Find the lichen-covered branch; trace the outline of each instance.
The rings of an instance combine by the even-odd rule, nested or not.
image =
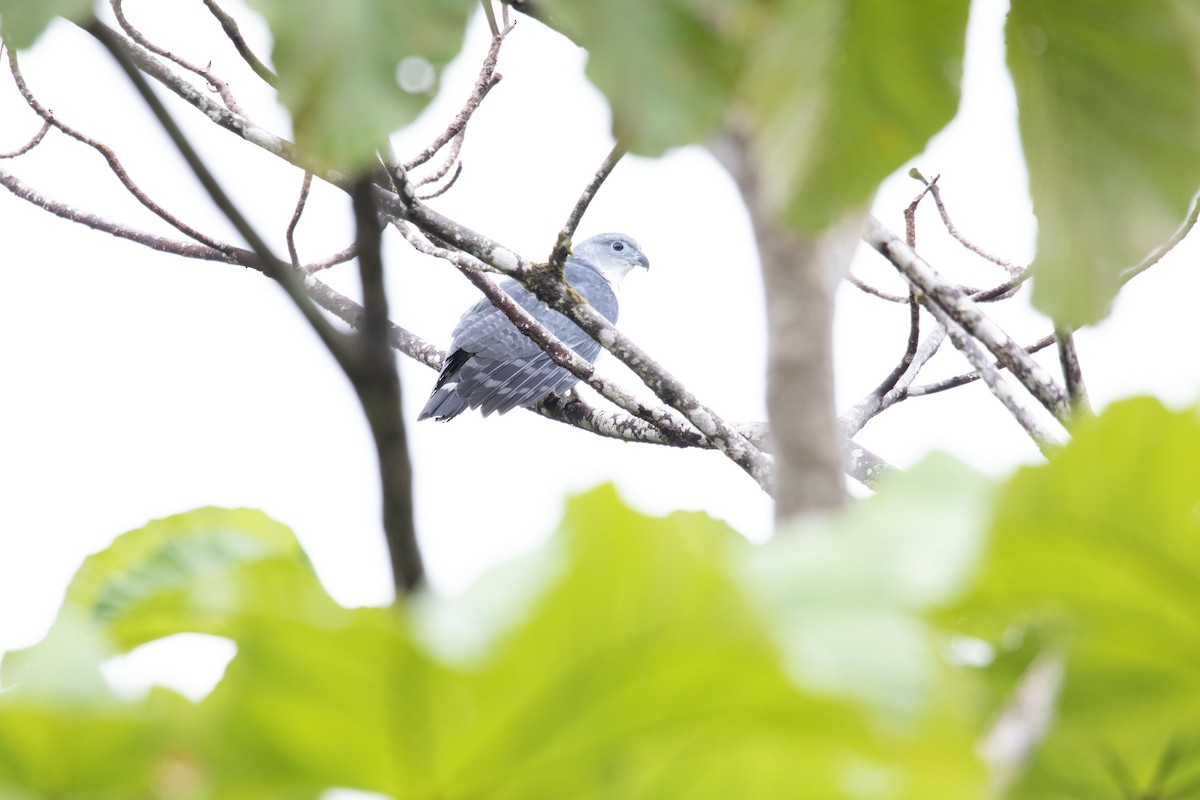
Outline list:
[[[1069,420],[1070,412],[1064,389],[1014,341],[980,309],[970,296],[946,281],[926,262],[901,240],[872,217],[863,239],[887,258],[922,295],[922,303],[928,309],[933,303],[969,335],[977,340],[993,354],[998,362],[1013,373],[1014,377],[1057,419],[1065,425]]]

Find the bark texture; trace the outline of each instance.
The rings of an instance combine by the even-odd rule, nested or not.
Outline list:
[[[762,199],[758,175],[745,140],[734,136],[721,141],[715,152],[735,177],[753,223],[764,282],[768,331],[767,405],[776,472],[775,513],[776,525],[801,513],[838,507],[846,500],[844,473],[844,444],[835,409],[832,345],[833,301],[836,287],[851,256],[858,232],[857,225],[848,230],[849,246],[838,246],[848,235],[844,229],[811,238],[783,227]]]

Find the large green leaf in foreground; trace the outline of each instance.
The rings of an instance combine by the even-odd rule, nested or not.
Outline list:
[[[748,115],[734,119],[748,132],[768,203],[786,222],[801,230],[816,231],[869,199],[886,176],[923,150],[929,139],[949,122],[957,109],[968,4],[959,0],[920,0],[898,3],[891,0],[794,0],[752,5],[752,25],[743,43],[747,64],[740,91]]]
[[[968,502],[941,516],[926,514],[933,497],[917,494],[917,507],[905,504],[902,485],[865,505],[858,522],[876,532],[851,540],[843,556],[820,560],[821,579],[799,595],[779,591],[783,573],[749,567],[754,551],[724,526],[696,513],[650,518],[628,510],[608,487],[572,500],[559,535],[506,580],[481,584],[487,601],[422,598],[398,608],[340,609],[325,597],[287,530],[254,513],[205,510],[164,520],[124,536],[82,570],[47,641],[13,658],[15,687],[0,697],[0,742],[21,742],[0,756],[0,793],[69,791],[164,792],[164,775],[212,797],[312,796],[330,785],[375,790],[400,798],[721,798],[832,797],[957,798],[976,793],[981,783],[968,732],[944,709],[947,696],[931,685],[899,714],[855,684],[882,674],[862,663],[911,659],[912,653],[879,652],[863,641],[837,650],[850,686],[804,688],[805,674],[785,669],[779,641],[804,651],[828,643],[829,615],[882,567],[880,560],[857,564],[850,553],[889,530],[892,513],[958,524]],[[135,704],[112,698],[97,671],[105,655],[148,638],[190,629],[228,636],[239,648],[217,688],[197,706],[162,690]],[[906,553],[883,571],[897,588],[931,573],[920,563],[949,552],[931,591],[872,592],[865,612],[915,632],[920,665],[938,670],[936,636],[918,614],[952,590],[964,563],[962,547],[922,549],[905,533],[891,552]],[[946,489],[980,496],[945,470],[934,470]],[[70,774],[54,768],[61,752],[78,754]],[[780,560],[795,564],[807,559],[780,551]],[[767,590],[749,593],[747,580]],[[843,616],[853,627],[858,611]]]
[[[1065,655],[1065,676],[1054,725],[1015,795],[1032,798],[1087,797],[1184,797],[1200,781],[1200,421],[1194,411],[1172,413],[1145,398],[1111,407],[1097,420],[1081,427],[1071,444],[1048,466],[1027,469],[1016,475],[999,503],[991,550],[974,591],[952,616],[959,625],[994,642],[1001,655],[992,671],[1000,691],[1012,690],[1019,672],[1037,652]]]
[[[1030,175],[1030,188],[1039,224],[1033,300],[1040,309],[1061,322],[1078,325],[1103,318],[1120,285],[1120,271],[1136,264],[1181,224],[1200,181],[1200,23],[1194,4],[1169,0],[1080,0],[1068,3],[1014,0],[1008,22],[1008,61],[1017,93],[1021,134]]]

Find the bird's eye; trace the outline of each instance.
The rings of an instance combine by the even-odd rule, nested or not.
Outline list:
[[[626,245],[622,242],[618,241],[611,244],[611,249],[615,252],[621,252],[624,250]]]

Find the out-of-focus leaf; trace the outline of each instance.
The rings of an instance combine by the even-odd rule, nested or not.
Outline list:
[[[549,0],[544,16],[550,23],[589,51],[588,76],[613,105],[613,134],[628,150],[655,157],[670,147],[701,141],[712,134],[723,121],[736,79],[741,54],[723,26],[728,23],[732,11],[718,0],[665,0],[656,3],[639,0],[610,0],[606,2],[581,2],[577,0]]]
[[[93,0],[0,0],[0,32],[9,45],[18,49],[23,49],[32,45],[54,17],[61,16],[77,21],[84,21],[92,15]]]
[[[947,637],[932,626],[923,613],[948,603],[966,586],[984,545],[984,535],[990,516],[993,483],[947,456],[933,455],[917,467],[895,476],[874,496],[838,514],[808,519],[780,533],[773,541],[747,552],[742,574],[746,586],[766,610],[793,672],[805,685],[859,698],[888,712],[913,713],[927,708],[938,683],[945,681]]]
[[[1120,270],[1137,263],[1155,246],[1165,241],[1182,221],[1200,182],[1200,30],[1185,17],[1189,4],[1168,0],[1086,0],[1067,4],[1014,0],[1007,27],[1008,61],[1017,93],[1021,134],[1030,175],[1030,188],[1039,224],[1034,286],[1034,304],[1058,321],[1078,326],[1104,317],[1118,289]]]
[[[747,66],[739,91],[752,114],[742,125],[748,130],[768,205],[788,222],[801,230],[816,231],[867,201],[885,177],[924,148],[928,140],[950,120],[957,109],[968,5],[964,0],[921,0],[899,3],[888,0],[781,0],[750,5],[752,22],[745,42]]]
[[[324,592],[291,530],[258,511],[205,508],[151,522],[142,528],[122,534],[108,548],[87,558],[68,588],[56,627],[66,619],[85,620],[113,652],[122,652],[150,640],[180,632],[197,632],[230,637],[248,609],[259,615],[270,609],[279,614],[303,617],[328,613],[337,606]],[[6,654],[2,665],[5,682],[12,681],[40,645]]]
[[[296,142],[303,156],[316,167],[330,167],[353,173],[370,165],[390,132],[414,119],[434,96],[438,72],[459,50],[469,12],[475,5],[467,0],[251,0],[251,5],[265,15],[274,39],[272,57],[279,74],[279,96],[291,113]]]
[[[1079,427],[1072,442],[1047,466],[1022,470],[1000,498],[991,547],[974,590],[949,616],[962,630],[991,640],[1001,654],[994,668],[1000,690],[1011,691],[1020,672],[1039,651],[1066,654],[1065,677],[1053,727],[1015,793],[1016,797],[1180,796],[1200,775],[1200,481],[1200,420],[1195,412],[1170,413],[1154,400],[1140,399],[1111,406],[1097,420]]]
[[[732,574],[731,560],[748,546],[724,526],[700,514],[676,514],[660,520],[634,513],[608,487],[572,500],[544,576],[552,581],[515,605],[515,625],[494,635],[463,664],[443,664],[421,649],[400,612],[360,609],[314,621],[265,619],[238,632],[239,650],[219,687],[202,703],[201,752],[217,792],[246,795],[335,785],[382,792],[398,798],[659,798],[776,798],[781,796],[930,798],[967,796],[980,788],[980,771],[969,751],[972,744],[944,714],[875,728],[857,704],[809,695],[787,678],[760,611]]]
[[[99,796],[109,791],[114,796],[142,795],[159,774],[156,767],[173,738],[171,721],[178,721],[187,703],[176,695],[161,692],[136,705],[119,702],[101,678],[98,664],[110,651],[93,621],[65,611],[45,641],[28,651],[16,684],[0,694],[0,797]]]
[[[396,612],[384,609],[359,609],[313,621],[267,617],[238,630],[238,652],[228,667],[224,679],[201,704],[196,745],[219,795],[234,793],[270,795],[282,790],[317,790],[334,785],[388,793],[401,785],[412,786],[413,776],[434,767],[420,757],[429,751],[424,739],[430,715],[438,713],[436,686],[424,676],[435,667],[410,644]]]
[[[588,75],[612,104],[614,136],[633,152],[656,156],[669,147],[705,140],[727,123],[749,137],[770,209],[801,230],[818,230],[866,200],[887,175],[924,147],[928,139],[948,122],[957,107],[968,3],[958,0],[919,0],[902,4],[884,0],[776,0],[742,5],[703,0],[583,2],[576,0],[547,0],[542,6],[546,20],[589,50]]]

